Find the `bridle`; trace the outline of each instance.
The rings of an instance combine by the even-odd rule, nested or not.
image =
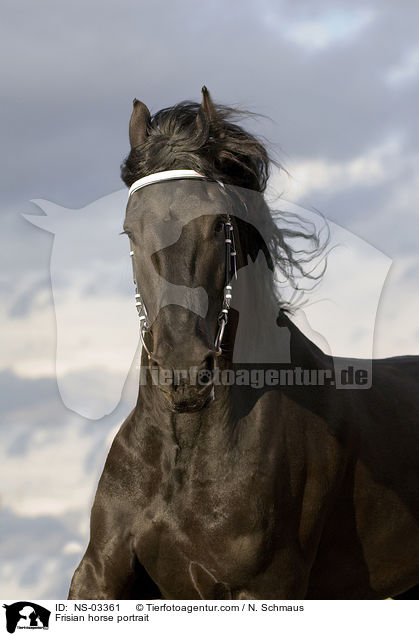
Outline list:
[[[222,306],[217,319],[218,326],[215,338],[214,345],[216,353],[221,354],[222,350],[221,347],[229,312],[231,306],[232,292],[231,280],[233,276],[237,279],[237,256],[235,243],[234,230],[230,215],[226,214],[226,219],[223,223],[225,236],[225,282],[223,292],[223,299]],[[193,170],[170,170],[152,174],[135,181],[131,186],[129,190],[129,198],[135,192],[149,185],[160,182],[184,179],[198,179],[212,181],[211,179]],[[151,331],[151,325],[144,302],[139,291],[139,286],[136,280],[134,258],[134,252],[131,248],[130,255],[132,262],[134,276],[135,294],[135,302],[139,318],[140,326],[140,337],[143,346],[150,360],[152,355],[146,345],[144,335]],[[216,181],[223,189],[225,186],[222,182]]]

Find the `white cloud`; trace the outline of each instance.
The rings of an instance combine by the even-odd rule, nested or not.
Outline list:
[[[0,310],[1,321],[4,326],[2,341],[1,369],[10,369],[22,376],[35,378],[45,376],[55,376],[56,327],[54,312],[50,297],[48,303],[40,307],[36,307],[25,316],[9,316],[6,303]]]
[[[277,30],[286,38],[301,47],[312,50],[320,50],[325,49],[338,42],[348,40],[357,35],[372,21],[374,14],[373,9],[348,9],[341,8],[327,10],[316,17],[308,19],[287,21],[277,13],[269,12],[264,15],[264,21],[268,26]]]
[[[81,554],[83,550],[83,546],[78,542],[74,541],[70,541],[64,545],[63,550],[62,549],[63,554]]]
[[[287,169],[291,176],[286,175],[283,171],[273,171],[269,186],[268,196],[271,200],[278,192],[282,192],[285,197],[295,202],[318,191],[325,191],[329,194],[357,187],[368,186],[378,186],[388,178],[390,174],[394,177],[405,169],[408,158],[402,154],[402,137],[391,136],[380,144],[365,151],[361,154],[346,161],[335,161],[322,158],[310,159],[299,159],[287,162]]]

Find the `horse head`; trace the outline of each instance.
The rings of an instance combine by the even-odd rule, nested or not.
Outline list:
[[[262,262],[266,276],[253,281],[252,293],[240,304],[244,317],[252,315],[262,296],[266,315],[272,316],[272,323],[276,331],[278,306],[274,291],[273,276],[278,255],[287,275],[290,263],[299,266],[270,213],[263,196],[267,178],[268,156],[262,144],[231,121],[237,111],[213,104],[204,86],[202,103],[184,102],[172,108],[160,111],[153,116],[142,102],[134,100],[129,130],[131,150],[122,167],[122,179],[131,188],[123,227],[130,240],[143,344],[151,363],[169,374],[168,382],[161,387],[173,411],[200,410],[213,397],[213,373],[221,354],[223,364],[232,348],[234,337],[234,312],[229,310],[237,270],[248,270],[248,263]],[[265,328],[263,361],[268,363],[271,348],[277,357],[270,330]],[[246,341],[253,335],[250,321],[246,324],[241,320],[241,329]],[[308,237],[291,230],[288,234]],[[240,289],[248,290],[250,286],[238,285]],[[204,379],[196,383],[197,376]]]

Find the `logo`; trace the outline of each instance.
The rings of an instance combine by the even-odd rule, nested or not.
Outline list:
[[[8,605],[4,604],[3,606],[6,611],[6,625],[8,633],[14,633],[16,629],[48,629],[49,625],[49,620],[51,612],[47,609],[35,603],[26,601],[21,601]]]
[[[134,291],[128,239],[120,236],[127,194],[122,190],[101,198],[78,210],[68,209],[46,200],[33,200],[45,215],[23,215],[32,224],[54,235],[50,266],[50,275],[57,326],[56,371],[59,391],[64,405],[86,418],[99,419],[112,412],[119,403],[138,343],[138,320],[134,305]],[[305,306],[294,313],[293,321],[303,333],[333,359],[337,389],[369,388],[372,380],[371,358],[377,309],[383,287],[391,262],[389,258],[348,230],[328,220],[331,238],[327,269],[319,287],[302,274],[305,265],[312,274],[322,268],[323,254],[310,257],[310,236],[314,230],[320,235],[323,221],[315,213],[286,201],[287,212],[281,212],[278,224],[291,241],[302,269],[298,282],[302,290],[312,287]],[[287,328],[278,326],[276,301],[269,305],[264,281],[269,280],[269,266],[263,247],[257,247],[247,258],[247,265],[240,267],[233,285],[231,307],[238,317],[232,361],[235,365],[291,364],[291,334]],[[207,314],[209,305],[208,291],[201,287],[188,287],[180,276],[167,281],[153,264],[147,274],[155,296],[153,306],[145,300],[150,321],[154,321],[159,311],[169,305],[178,305],[204,318]],[[164,224],[157,233],[153,229],[154,218],[152,214],[144,220],[147,235],[153,238],[143,244],[142,260],[154,263],[155,255],[170,262],[175,250],[180,248],[202,215],[201,205],[183,211],[182,219]],[[255,239],[255,245],[271,245],[271,226],[254,216],[250,219],[248,211],[254,208],[254,192],[236,187],[234,198],[243,203],[233,208],[234,215]],[[281,297],[292,302],[293,289],[288,283],[286,274],[277,272],[276,290]],[[368,381],[360,383],[339,381],[347,373],[346,344],[351,352],[351,366]],[[173,189],[173,201],[178,200],[176,181],[165,184]],[[214,266],[223,264],[224,254],[219,253]],[[206,214],[219,214],[218,208],[206,210]]]

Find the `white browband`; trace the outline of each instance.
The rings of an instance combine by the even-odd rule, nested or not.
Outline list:
[[[193,170],[169,170],[166,171],[155,173],[142,178],[134,182],[129,189],[129,197],[138,190],[148,185],[159,182],[180,179],[206,179],[208,178]]]

